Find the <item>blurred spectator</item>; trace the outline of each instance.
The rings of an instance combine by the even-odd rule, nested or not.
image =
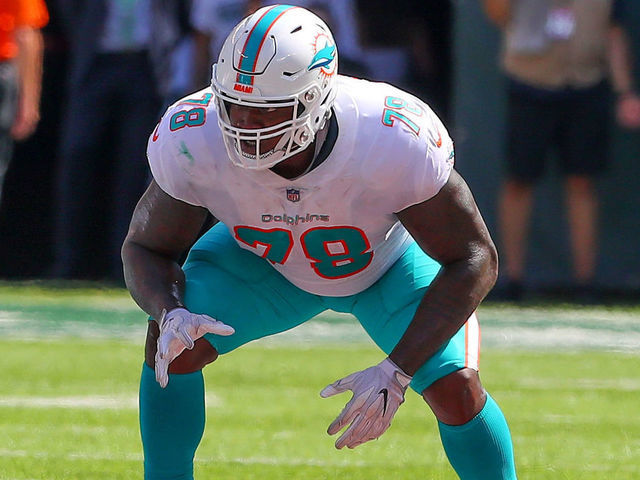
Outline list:
[[[49,23],[41,29],[44,43],[42,78],[42,87],[40,111],[41,117],[35,132],[27,140],[15,143],[12,161],[4,183],[3,201],[0,205],[0,278],[26,278],[41,277],[50,263],[52,255],[52,243],[53,187],[56,164],[56,155],[59,139],[62,107],[66,99],[61,93],[61,87],[64,83],[67,61],[67,45],[61,28],[58,10],[58,0],[48,0],[46,4],[49,14]]]
[[[43,43],[41,29],[48,21],[48,12],[43,0],[12,0],[0,2],[0,201],[2,196],[2,185],[12,155],[13,141],[26,139],[34,132],[39,120],[42,71]]]
[[[525,278],[526,250],[534,186],[544,173],[546,159],[553,147],[556,151],[559,165],[564,176],[573,263],[573,290],[577,298],[587,300],[596,293],[593,284],[596,270],[598,226],[598,199],[594,180],[607,167],[610,93],[606,79],[608,68],[607,43],[611,25],[611,0],[483,0],[487,16],[503,30],[502,66],[508,81],[507,129],[507,172],[499,203],[499,217],[502,253],[507,279],[503,294],[506,299],[517,300],[522,298]]]
[[[610,34],[610,52],[611,76],[616,98],[616,119],[621,127],[631,129],[640,129],[640,95],[637,89],[637,80],[640,66],[637,61],[637,54],[634,54],[632,46],[638,44],[638,25],[640,14],[637,7],[633,7],[631,0],[614,0],[613,11],[614,24]],[[632,37],[636,35],[635,42]]]
[[[339,74],[363,78],[370,78],[370,71],[363,59],[363,52],[360,39],[360,18],[356,11],[356,3],[352,0],[291,0],[288,4],[300,6],[310,10],[323,19],[333,33],[338,46],[339,64]],[[270,3],[262,1],[264,5]]]
[[[441,118],[448,118],[451,77],[451,42],[452,6],[450,1],[434,0],[398,0],[393,3],[393,8],[389,8],[389,2],[382,0],[358,0],[357,5],[361,29],[362,52],[359,56],[368,68],[371,79],[391,83],[412,93],[428,103]]]
[[[148,174],[145,158],[146,141],[158,117],[160,106],[157,84],[149,57],[153,26],[162,24],[152,18],[152,0],[61,0],[61,12],[70,46],[67,105],[63,122],[57,183],[57,200],[55,232],[55,260],[51,275],[57,278],[105,278],[118,282],[122,281],[120,247],[126,234],[131,213],[147,182]]]
[[[150,51],[152,63],[157,81],[157,87],[162,99],[160,114],[164,113],[166,107],[189,93],[202,87],[197,81],[194,73],[195,61],[194,31],[190,22],[190,14],[192,7],[192,0],[151,0],[151,40]]]
[[[210,84],[211,78],[211,67],[216,61],[225,37],[240,20],[260,7],[259,2],[243,0],[193,0],[190,18],[191,25],[194,30],[195,56],[195,76],[200,89]]]

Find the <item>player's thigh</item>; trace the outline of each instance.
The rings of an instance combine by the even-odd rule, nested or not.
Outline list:
[[[604,83],[577,93],[565,110],[565,130],[559,145],[560,154],[559,159],[560,167],[563,173],[577,175],[595,175],[604,171],[608,163],[610,132],[609,125],[611,105],[607,87]]]
[[[439,264],[425,254],[415,243],[405,253],[383,277],[369,289],[361,294],[352,312],[358,319],[374,342],[387,354],[391,352],[408,327],[427,288],[439,270]],[[435,381],[462,368],[468,367],[478,370],[479,330],[475,313],[456,334],[447,342],[415,373],[411,386],[416,391],[420,393]]]
[[[270,266],[267,261],[239,247],[229,233],[225,225],[218,223],[200,238],[192,248],[183,267],[186,277],[185,302],[188,309],[197,313],[204,313],[234,327],[236,333],[227,337],[208,334],[205,337],[221,355],[250,341],[287,330],[304,322],[323,310],[323,305],[318,298],[295,287]]]

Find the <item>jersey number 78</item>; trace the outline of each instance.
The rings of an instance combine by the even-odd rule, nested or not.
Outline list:
[[[363,231],[355,227],[349,226],[337,226],[333,227],[315,227],[305,231],[301,236],[299,240],[305,255],[310,261],[310,266],[321,277],[329,279],[337,279],[354,275],[366,268],[371,262],[374,253],[370,251],[370,243]],[[262,250],[261,256],[274,263],[285,264],[294,245],[294,239],[291,231],[279,228],[265,229],[248,226],[236,226],[234,229],[235,239],[255,249]]]

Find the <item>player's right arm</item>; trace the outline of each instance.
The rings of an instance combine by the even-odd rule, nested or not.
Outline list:
[[[183,254],[195,241],[206,219],[207,210],[176,199],[164,192],[153,180],[135,208],[127,236],[121,249],[126,285],[137,304],[147,313],[155,319],[160,319],[163,310],[170,311],[177,307],[183,307],[183,298],[185,278],[179,262]]]

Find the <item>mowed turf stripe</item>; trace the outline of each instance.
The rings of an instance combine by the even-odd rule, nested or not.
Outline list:
[[[146,328],[146,316],[135,304],[124,290],[54,290],[0,285],[0,337],[15,339],[58,339],[67,337],[128,339],[137,344],[142,344]],[[566,305],[521,306],[486,303],[481,306],[478,312],[484,348],[528,348],[533,350],[551,348],[592,349],[606,349],[624,351],[640,351],[640,307],[589,307]],[[325,343],[371,343],[359,325],[351,315],[328,312],[291,331],[264,340],[265,345],[293,344],[306,346]]]
[[[195,461],[196,468],[200,465],[225,465],[229,466],[238,465],[258,465],[292,467],[343,467],[356,468],[377,467],[378,463],[354,459],[341,459],[331,460],[273,457],[263,457],[205,458],[197,457]],[[40,451],[36,452],[30,452],[14,450],[0,449],[0,457],[13,458],[32,458],[42,460],[51,459],[72,461],[93,461],[140,462],[144,459],[141,454],[113,454],[85,453],[81,454],[71,453],[63,455]],[[568,462],[561,465],[551,465],[525,468],[521,470],[543,470],[560,472],[568,468],[581,466],[577,463]],[[589,463],[589,471],[606,472],[611,471],[611,467],[605,464]],[[633,465],[620,465],[615,468],[616,472],[635,473],[640,469]],[[433,467],[435,462],[422,461],[415,459],[411,464],[412,468],[422,465]],[[395,466],[400,467],[407,467],[406,462],[386,462],[385,467]],[[636,477],[624,477],[630,479]]]
[[[139,343],[146,327],[146,316],[133,301],[125,289],[88,288],[72,282],[61,285],[37,285],[0,283],[0,335],[4,338],[57,338],[65,336],[127,338]],[[526,306],[490,303],[481,304],[479,316],[485,346],[542,348],[548,346],[566,345],[578,348],[609,348],[640,351],[640,306],[596,307],[555,304],[525,305]],[[336,341],[369,341],[351,315],[328,313],[292,332],[294,336],[274,338],[284,341],[314,340],[319,342]]]
[[[54,408],[77,409],[110,410],[138,410],[138,399],[137,394],[132,396],[113,397],[103,396],[83,396],[61,397],[26,396],[4,397],[0,397],[0,408],[4,407],[13,408]],[[217,407],[222,406],[222,400],[212,392],[207,392],[207,402],[209,407]]]
[[[92,396],[52,397],[30,396],[17,396],[15,397],[0,397],[0,407],[42,408],[99,409],[119,410],[126,409],[138,409],[138,401],[137,396],[117,397]]]
[[[631,314],[619,315],[612,314],[611,320],[602,316],[602,312],[587,318],[583,322],[573,313],[567,315],[556,312],[547,316],[526,309],[516,316],[513,311],[505,312],[498,310],[480,310],[480,321],[484,347],[499,348],[522,348],[539,349],[552,348],[607,349],[626,351],[640,351],[640,320]],[[144,339],[146,324],[145,318],[128,319],[109,311],[99,313],[92,311],[86,315],[76,310],[70,311],[63,309],[45,310],[41,312],[26,312],[0,311],[0,333],[3,338],[22,339],[63,339],[67,337],[90,338],[114,338],[127,339],[140,344]],[[358,323],[350,316],[330,312],[287,332],[263,340],[264,345],[296,344],[301,346],[326,343],[369,343],[370,341]]]

